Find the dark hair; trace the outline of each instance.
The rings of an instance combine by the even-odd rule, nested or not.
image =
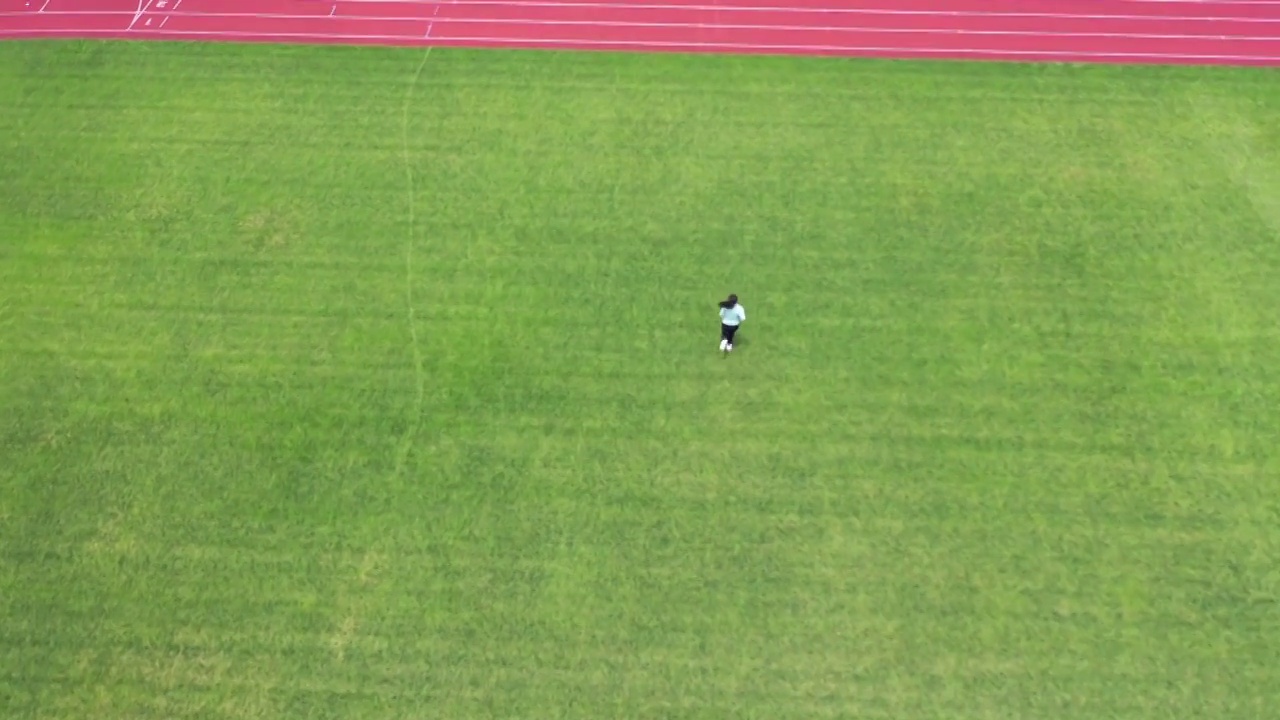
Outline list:
[[[730,294],[726,300],[719,303],[720,307],[727,309],[731,309],[736,306],[738,302],[738,298],[736,294]]]

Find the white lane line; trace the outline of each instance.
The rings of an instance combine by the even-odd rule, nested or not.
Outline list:
[[[584,8],[608,10],[643,10],[707,12],[712,11],[819,14],[845,14],[977,17],[1025,17],[1097,19],[1110,18],[1145,20],[1180,20],[1187,21],[1222,20],[1268,22],[1280,22],[1280,18],[1254,18],[1233,16],[1162,16],[1149,14],[1085,13],[985,10],[910,9],[867,7],[795,7],[771,5],[693,4],[650,2],[626,3],[585,0],[578,2],[571,0],[466,0],[465,5],[518,8],[525,7],[568,8]],[[412,0],[342,0],[350,4],[423,6],[431,3]],[[1193,1],[1182,4],[1215,5],[1222,3]],[[1245,1],[1237,4],[1250,7],[1259,3]],[[1280,6],[1280,0],[1276,0],[1275,5]]]
[[[1159,4],[1182,5],[1225,5],[1230,6],[1234,5],[1249,6],[1280,6],[1280,0],[1119,0],[1117,1],[1138,4]],[[399,0],[391,0],[394,2]]]
[[[772,25],[716,23],[607,21],[603,20],[560,20],[484,18],[444,18],[443,23],[465,25],[504,25],[538,27],[546,26],[655,29],[686,29],[758,32],[804,32],[915,35],[1002,36],[1037,38],[1095,38],[1145,40],[1207,40],[1253,42],[1280,41],[1280,34],[1260,36],[1182,33],[1150,33],[976,29],[954,28],[919,28],[803,25]],[[322,17],[269,13],[171,12],[170,15],[194,18],[210,18],[284,21],[314,19]],[[427,33],[422,37],[429,37],[438,18],[434,15],[429,18],[417,17],[341,16],[342,21],[418,22],[428,20]]]
[[[1159,5],[1164,4],[1176,6],[1280,6],[1280,0],[1110,0],[1119,5]],[[610,3],[587,0],[578,3],[573,0],[560,0],[556,3],[549,0],[471,0],[466,4],[507,5],[540,5],[551,4],[565,6],[598,7],[603,6],[623,8],[633,6],[629,3],[621,2]],[[341,0],[350,4],[370,4],[424,6],[430,4],[436,0]],[[849,8],[837,7],[818,7],[808,8],[814,12],[866,11],[878,12],[883,10],[867,6]],[[715,8],[715,5],[684,5],[668,3],[662,7],[696,7]],[[767,9],[794,9],[785,7],[775,7],[755,6]],[[736,9],[751,9],[748,5]],[[918,12],[932,12],[926,10]]]
[[[1208,23],[1227,22],[1280,24],[1280,15],[1274,18],[1262,18],[1223,16],[1163,16],[1123,14],[1026,12],[869,9],[857,8],[836,8],[828,9],[773,7],[743,7],[708,5],[626,4],[589,2],[580,3],[547,1],[525,2],[520,1],[506,2],[499,0],[468,0],[463,6],[485,5],[508,8],[588,8],[606,10],[651,10],[663,12],[734,12],[749,13],[760,12],[805,15],[814,14],[925,17],[944,18],[942,17],[1081,20],[1127,20],[1147,22],[1185,22]],[[127,10],[56,10],[48,14],[65,15],[96,15],[135,14]],[[376,0],[380,4],[413,5],[425,6],[429,3],[390,2],[386,0]],[[194,14],[225,16],[229,13],[190,11]],[[319,15],[284,14],[288,17],[319,17]],[[19,12],[0,12],[0,17],[24,14]],[[364,0],[343,0],[348,3],[357,3]],[[422,15],[413,17],[418,20],[425,19]],[[245,15],[263,15],[258,13],[245,13]],[[438,8],[441,3],[430,3]]]
[[[1265,62],[1280,65],[1280,55],[1156,53],[1150,52],[1098,51],[1007,50],[966,48],[907,48],[891,46],[874,46],[734,43],[729,42],[593,40],[550,38],[527,38],[459,36],[433,39],[436,44],[453,43],[468,43],[492,46],[543,46],[569,49],[589,47],[642,48],[676,48],[760,52],[882,53],[888,56],[921,55],[938,55],[1015,57],[1095,58],[1208,61]],[[264,32],[167,30],[151,36],[183,36],[270,41],[277,40],[308,40],[332,42],[349,41],[373,41],[417,44],[423,41],[418,35],[301,33],[293,32]],[[0,32],[0,37],[16,37],[44,35],[120,36],[122,31],[97,29],[80,30],[68,28]]]

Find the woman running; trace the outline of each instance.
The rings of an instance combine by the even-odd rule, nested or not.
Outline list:
[[[730,294],[727,299],[719,303],[719,310],[722,326],[721,330],[722,338],[720,342],[720,350],[725,353],[731,352],[733,348],[733,342],[735,334],[741,323],[745,321],[745,309],[740,305],[736,294]]]

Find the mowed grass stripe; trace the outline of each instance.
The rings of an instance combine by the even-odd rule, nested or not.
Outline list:
[[[421,53],[384,49],[26,42],[0,46],[0,171],[0,543],[0,695],[15,718],[517,717],[1256,718],[1276,701],[1278,432],[1274,274],[1280,259],[1268,192],[1280,170],[1279,93],[1263,71],[501,52],[433,51],[404,106]],[[741,295],[751,315],[734,357],[718,357],[713,302],[729,290]]]

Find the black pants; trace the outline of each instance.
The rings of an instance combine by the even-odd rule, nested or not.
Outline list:
[[[735,325],[731,326],[722,323],[722,339],[726,341],[729,344],[733,344],[734,336],[739,326]]]

